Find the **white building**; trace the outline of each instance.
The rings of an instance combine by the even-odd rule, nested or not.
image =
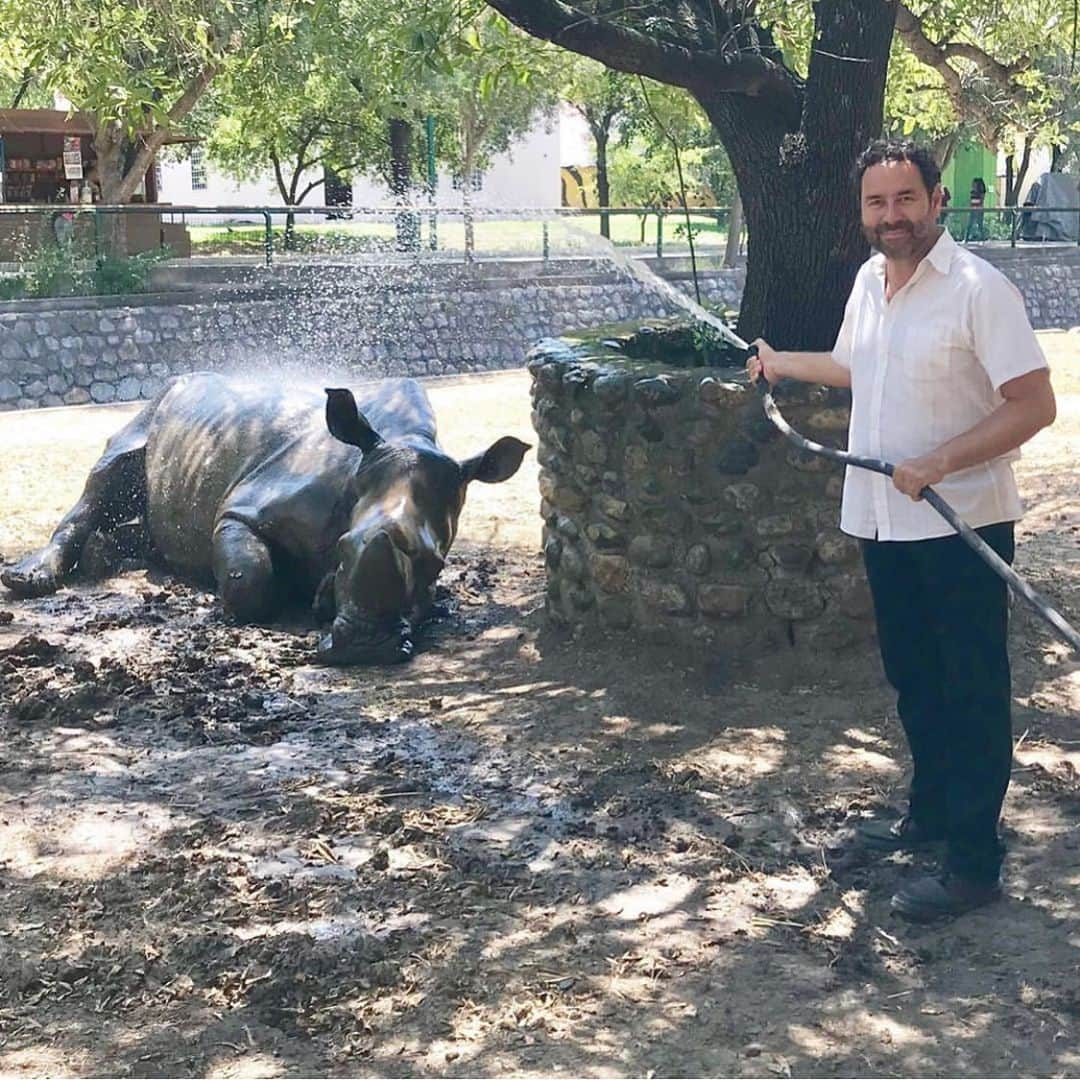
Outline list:
[[[564,102],[559,106],[560,165],[570,167],[596,165],[596,152],[595,143],[585,119],[578,110]]]
[[[557,113],[549,119],[542,118],[506,152],[495,157],[491,165],[474,186],[472,201],[475,206],[493,208],[550,208],[560,206],[560,118]],[[254,181],[237,181],[220,173],[197,144],[178,159],[159,161],[158,202],[180,205],[215,207],[241,207],[284,206],[271,172]],[[391,207],[393,202],[386,185],[366,177],[357,177],[352,184],[353,207]],[[444,206],[461,206],[463,194],[447,173],[438,174],[435,202]],[[239,220],[249,216],[225,213],[189,218],[189,224]],[[320,185],[305,199],[306,205],[319,206],[325,203],[325,191]],[[321,171],[305,177],[302,186],[321,178]],[[417,199],[426,203],[426,194],[418,191]],[[306,220],[322,220],[318,214]]]

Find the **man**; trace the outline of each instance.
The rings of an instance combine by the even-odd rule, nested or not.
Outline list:
[[[1055,419],[1055,402],[1045,358],[1028,321],[1019,291],[991,265],[962,249],[938,223],[942,200],[939,170],[930,152],[909,142],[875,141],[857,162],[863,231],[877,252],[859,270],[832,353],[778,352],[758,340],[759,355],[747,365],[752,379],[762,372],[771,384],[784,377],[852,388],[850,451],[898,463],[892,479],[862,469],[846,470],[840,528],[861,540],[886,675],[894,689],[914,764],[908,811],[898,822],[867,822],[860,831],[863,844],[880,851],[909,850],[945,842],[943,872],[905,884],[891,899],[894,911],[918,921],[957,915],[1000,897],[1000,869],[1004,850],[996,831],[1011,768],[1010,674],[1006,643],[1008,600],[1006,586],[919,496],[930,485],[1009,563],[1014,555],[1014,523],[1022,513],[1011,465],[1019,446]]]

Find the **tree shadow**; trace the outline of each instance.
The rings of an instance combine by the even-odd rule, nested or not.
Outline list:
[[[889,696],[874,676],[793,686],[727,679],[706,694],[707,676],[681,653],[618,642],[565,639],[541,629],[538,567],[495,559],[497,572],[435,630],[411,668],[344,672],[311,667],[291,627],[262,631],[228,627],[197,591],[136,584],[126,593],[79,593],[63,624],[64,651],[15,668],[22,701],[37,671],[58,695],[39,714],[2,712],[7,759],[0,810],[6,821],[0,954],[9,973],[0,1000],[0,1068],[99,1075],[487,1075],[532,1071],[632,1075],[973,1075],[1074,1070],[1078,920],[1075,892],[1078,798],[1069,758],[1051,753],[1071,720],[1067,710],[1021,706],[1028,732],[1010,798],[1010,898],[949,927],[910,928],[887,913],[894,883],[924,865],[909,859],[836,861],[857,820],[889,802],[905,770]],[[1061,663],[1021,672],[1027,697],[1061,681]],[[44,626],[56,601],[31,604]]]

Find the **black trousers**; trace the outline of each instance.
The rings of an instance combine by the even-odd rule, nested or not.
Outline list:
[[[1012,751],[1010,670],[1007,649],[1008,587],[957,535],[920,541],[862,541],[863,556],[875,607],[880,649],[887,678],[898,694],[898,708],[913,759],[909,814],[926,831],[942,835],[947,843],[946,870],[982,882],[997,878],[1004,852],[997,830],[1002,804],[1010,778]],[[982,527],[977,533],[1010,565],[1014,555],[1013,522]]]

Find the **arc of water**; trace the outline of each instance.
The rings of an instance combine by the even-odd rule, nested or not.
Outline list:
[[[938,493],[928,486],[919,494],[1017,595],[1021,596],[1072,650],[1080,655],[1080,634],[1052,604],[1009,566],[955,511]],[[714,328],[723,339],[749,357],[756,353],[756,347],[743,340],[721,320],[658,275],[646,264],[617,251],[609,242],[605,241],[613,261],[647,286],[660,292],[696,319]],[[895,470],[893,464],[824,446],[806,438],[790,427],[778,409],[767,381],[760,376],[757,385],[766,415],[788,440],[805,451],[837,461],[851,467],[861,468],[891,476]]]

